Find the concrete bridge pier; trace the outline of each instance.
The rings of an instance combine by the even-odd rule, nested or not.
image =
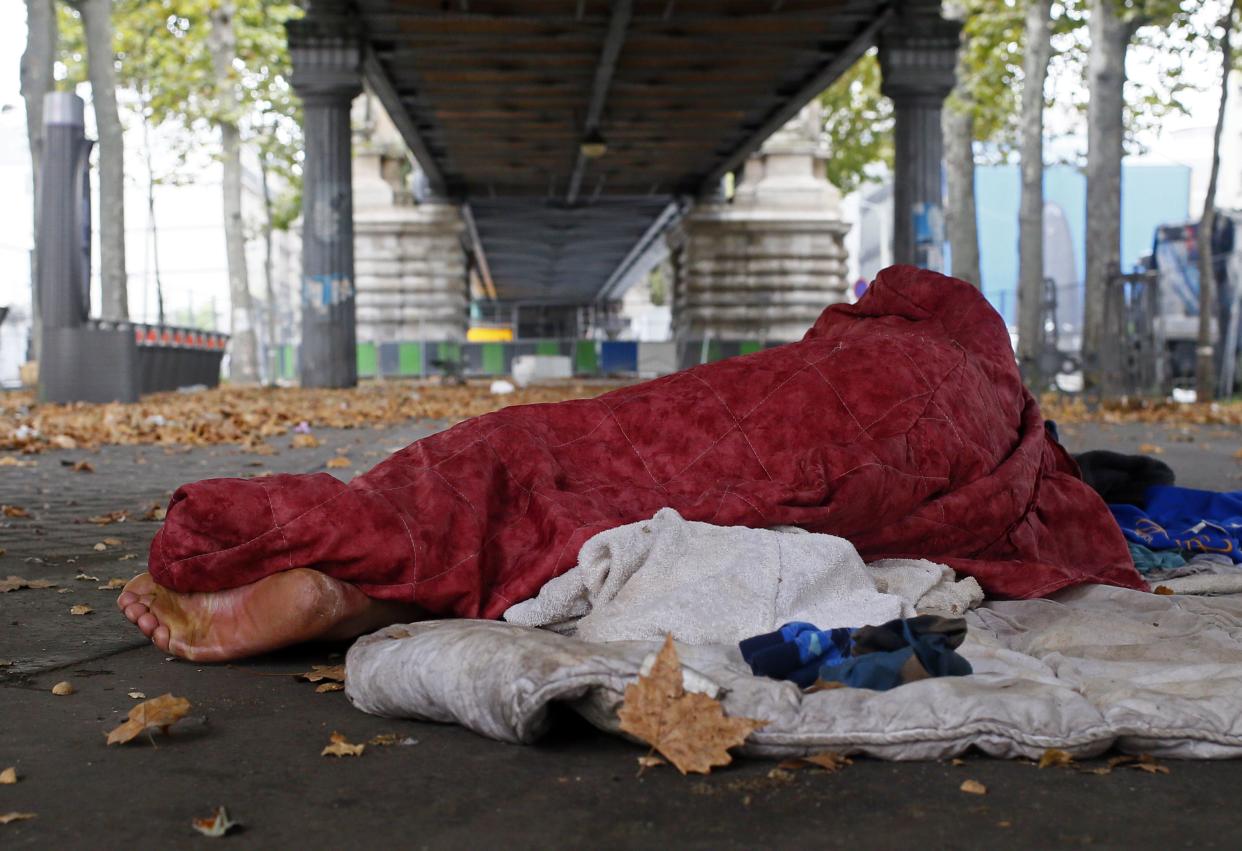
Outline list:
[[[819,106],[813,102],[770,138],[746,161],[731,200],[720,196],[700,200],[667,237],[673,271],[673,329],[676,336],[784,340],[800,339],[826,305],[844,300],[847,288],[844,238],[849,226],[841,220],[839,192],[825,178],[824,164],[829,154],[821,142]]]
[[[357,385],[356,346],[350,106],[354,97],[361,92],[361,46],[354,23],[342,12],[336,15],[330,4],[316,2],[313,14],[286,24],[293,68],[292,85],[303,101],[305,150],[303,203],[301,304],[302,326],[299,367],[303,387],[351,387]]]

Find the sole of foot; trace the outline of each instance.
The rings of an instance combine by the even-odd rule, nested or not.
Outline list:
[[[120,609],[160,650],[185,659],[203,662],[227,661],[257,655],[308,641],[347,639],[389,624],[417,619],[418,611],[414,606],[370,599],[354,586],[315,570],[302,568],[281,572],[245,586],[217,592],[177,593],[158,585],[148,573],[141,574],[128,583],[116,601]]]

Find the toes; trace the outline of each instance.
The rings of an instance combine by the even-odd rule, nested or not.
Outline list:
[[[126,618],[132,623],[136,624],[143,615],[148,613],[149,609],[146,605],[140,602],[134,602],[125,607],[124,612]]]
[[[138,600],[138,596],[134,593],[130,591],[123,591],[117,599],[117,604],[120,609],[124,610],[130,605]]]
[[[139,617],[136,622],[141,631],[148,637],[152,636],[156,629],[160,627],[161,625],[158,619],[154,614],[147,612]]]
[[[163,625],[157,625],[153,632],[149,633],[152,642],[161,650],[169,653],[171,636],[168,627]]]

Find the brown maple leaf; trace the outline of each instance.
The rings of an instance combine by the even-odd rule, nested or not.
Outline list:
[[[107,745],[129,742],[142,732],[151,728],[158,728],[167,733],[169,727],[185,716],[191,707],[188,699],[176,697],[169,693],[145,701],[131,708],[126,721],[107,734]]]
[[[343,683],[346,677],[345,664],[331,665],[313,665],[311,671],[301,673],[296,675],[301,679],[311,682],[329,681]]]
[[[6,593],[12,591],[23,589],[45,589],[55,587],[56,583],[45,580],[28,580],[18,576],[11,575],[4,579],[0,579],[0,593]]]
[[[28,510],[21,506],[7,505],[0,505],[0,513],[9,518],[30,518]]]
[[[802,768],[817,767],[831,773],[853,764],[852,760],[848,757],[832,751],[826,751],[806,756],[785,760],[778,764],[778,768],[785,770],[796,770]]]
[[[330,735],[330,742],[321,752],[321,756],[326,756],[330,755],[338,757],[351,756],[358,756],[362,754],[365,748],[365,744],[354,744],[348,743],[343,734],[335,731]]]
[[[682,678],[682,670],[671,635],[660,650],[650,673],[627,687],[623,704],[619,710],[620,729],[651,745],[672,763],[683,775],[689,772],[709,773],[712,767],[729,764],[732,758],[727,749],[743,743],[751,732],[766,725],[767,721],[725,717],[720,702],[703,694],[685,691]]]
[[[1042,753],[1037,765],[1041,769],[1049,767],[1061,767],[1070,766],[1074,761],[1073,757],[1067,752],[1061,749],[1049,748]]]

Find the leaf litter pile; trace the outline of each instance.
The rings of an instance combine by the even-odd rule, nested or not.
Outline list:
[[[302,422],[318,428],[355,428],[391,425],[412,419],[457,421],[517,404],[541,403],[596,396],[618,385],[571,382],[518,389],[505,395],[492,394],[487,383],[471,383],[457,388],[422,382],[389,380],[344,390],[283,388],[225,387],[197,392],[152,394],[133,404],[39,404],[31,392],[17,392],[0,395],[0,449],[36,453],[51,449],[89,449],[104,445],[157,445],[204,446],[228,444],[258,447],[263,439],[294,433],[294,448],[311,447],[319,442],[309,434],[294,432]]]
[[[1080,397],[1069,398],[1055,394],[1044,394],[1040,401],[1041,415],[1060,424],[1089,423],[1115,424],[1136,423],[1179,425],[1242,425],[1242,402],[1184,403],[1138,398],[1111,400],[1102,403],[1092,411]]]

